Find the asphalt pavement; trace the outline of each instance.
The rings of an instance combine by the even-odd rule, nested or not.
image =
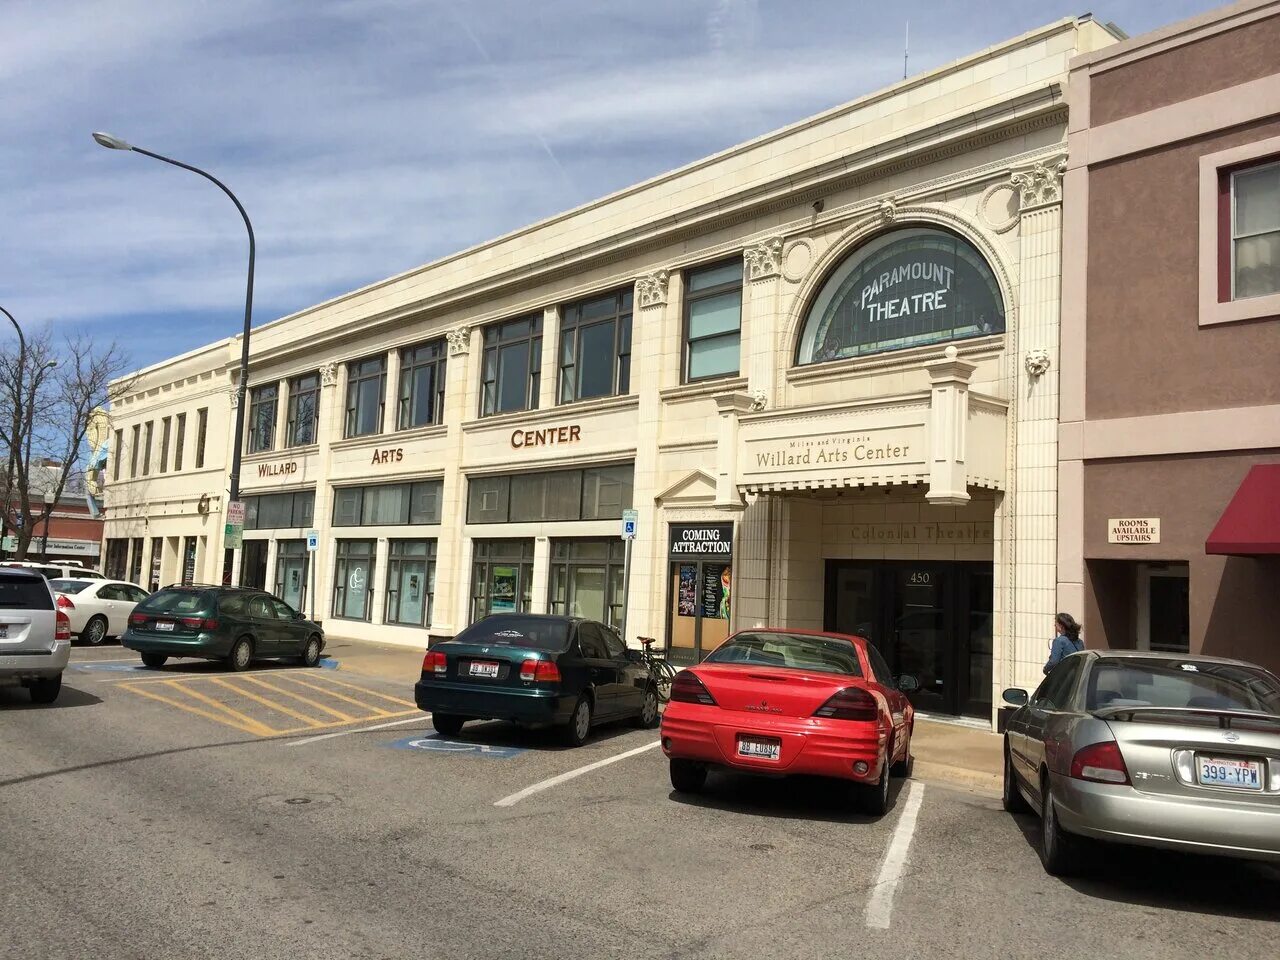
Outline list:
[[[696,799],[673,795],[654,731],[606,726],[579,750],[563,749],[549,733],[522,733],[504,724],[469,724],[459,739],[439,739],[412,706],[411,678],[360,672],[357,652],[342,650],[342,670],[266,666],[235,676],[214,665],[178,660],[161,671],[143,670],[120,648],[77,649],[57,706],[33,709],[23,690],[0,689],[0,958],[39,958],[598,958],[977,957],[1272,958],[1280,930],[1280,871],[1256,864],[1116,849],[1089,878],[1064,882],[1044,875],[1034,851],[1035,818],[1009,818],[991,793],[958,789],[924,777],[896,783],[893,810],[879,821],[852,813],[848,795],[821,782],[714,776]]]

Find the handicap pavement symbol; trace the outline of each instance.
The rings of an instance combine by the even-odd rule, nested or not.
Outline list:
[[[446,739],[433,734],[423,737],[408,737],[391,742],[386,745],[396,749],[415,750],[463,755],[482,756],[491,759],[506,759],[525,752],[524,748],[512,747]]]
[[[145,671],[149,673],[155,672],[143,666],[142,662],[89,661],[71,664],[74,669],[92,671],[115,672],[124,672]]]

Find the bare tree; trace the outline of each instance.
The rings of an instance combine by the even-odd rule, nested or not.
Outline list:
[[[39,525],[46,521],[63,492],[69,477],[81,462],[81,454],[90,422],[97,407],[105,408],[128,390],[130,383],[114,383],[128,368],[127,358],[117,343],[98,344],[82,333],[57,338],[47,329],[27,338],[24,355],[14,348],[0,352],[0,443],[5,449],[4,497],[0,525],[17,535],[16,559],[24,559]],[[46,503],[44,492],[52,491],[52,503]]]

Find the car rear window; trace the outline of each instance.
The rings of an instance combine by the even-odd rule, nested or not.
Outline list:
[[[1093,665],[1087,686],[1086,709],[1093,710],[1120,707],[1155,707],[1261,711],[1280,715],[1280,681],[1262,669],[1193,659],[1175,660],[1151,658],[1101,658]]]
[[[46,581],[25,576],[8,576],[0,575],[0,608],[11,609],[24,609],[47,610],[53,609],[54,604]]]
[[[569,625],[567,621],[557,619],[503,615],[488,617],[468,627],[454,638],[458,642],[524,647],[553,652],[561,652],[568,648]]]
[[[779,667],[840,674],[861,677],[862,673],[856,650],[848,640],[798,634],[774,633],[741,633],[731,638],[705,658],[705,663],[738,664],[761,667]]]
[[[204,612],[212,609],[214,604],[213,594],[208,591],[167,589],[159,591],[139,603],[134,612],[178,614],[183,614]]]
[[[49,588],[55,592],[66,594],[75,594],[79,593],[90,586],[90,582],[82,580],[68,579],[55,579],[49,581]]]

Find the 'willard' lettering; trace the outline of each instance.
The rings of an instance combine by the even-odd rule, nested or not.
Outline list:
[[[298,465],[296,461],[289,461],[287,462],[258,465],[258,474],[260,478],[266,478],[291,474],[296,473],[298,469]]]

